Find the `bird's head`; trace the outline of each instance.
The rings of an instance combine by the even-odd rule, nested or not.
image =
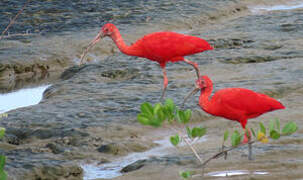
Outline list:
[[[108,36],[112,36],[117,29],[117,28],[114,24],[108,23],[103,26],[102,27],[95,38],[94,39],[90,44],[89,46],[93,46],[94,45],[104,37]]]
[[[187,99],[191,96],[192,96],[198,92],[199,90],[204,91],[206,88],[211,87],[212,87],[212,82],[210,78],[208,76],[204,75],[205,76],[201,76],[197,81],[196,79],[196,85],[195,83],[196,88],[189,94],[185,97],[183,104],[184,105]]]
[[[81,57],[80,65],[81,63],[82,65],[83,60],[85,56],[92,47],[104,37],[108,36],[112,36],[115,32],[117,29],[115,25],[110,23],[108,23],[103,26],[102,27],[95,38],[91,41],[87,48],[83,53]]]
[[[208,87],[212,86],[212,82],[210,78],[208,76],[204,75],[205,76],[201,76],[197,81],[196,79],[196,88],[203,90]]]
[[[108,23],[104,25],[101,29],[99,33],[101,37],[110,36],[114,33],[116,29],[117,29],[115,25],[110,23]]]

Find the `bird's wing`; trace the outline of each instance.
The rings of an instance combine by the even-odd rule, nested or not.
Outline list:
[[[249,118],[253,118],[258,116],[266,112],[278,109],[281,109],[285,107],[281,104],[281,103],[274,99],[266,95],[259,93],[257,93],[251,90],[240,88],[228,88],[219,91],[215,94],[213,98],[217,103],[222,105],[222,107],[228,107],[239,111],[244,112],[248,119]]]
[[[212,49],[212,48],[208,43],[208,42],[200,38],[192,36],[185,35],[173,32],[157,32],[145,36],[141,39],[136,42],[135,44],[138,42],[145,52],[145,55],[148,56],[147,58],[170,60],[175,57],[181,57],[192,54]]]

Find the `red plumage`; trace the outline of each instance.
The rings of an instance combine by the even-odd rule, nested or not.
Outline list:
[[[201,89],[201,93],[199,103],[202,109],[211,115],[223,117],[227,119],[238,121],[242,126],[245,130],[247,119],[249,119],[257,117],[267,112],[285,108],[280,102],[266,95],[252,91],[252,90],[241,88],[228,88],[217,91],[210,99],[210,96],[213,88],[212,81],[206,76],[202,76],[197,82],[197,86]]]
[[[88,52],[90,48],[94,46],[102,37],[108,36],[112,39],[120,50],[122,53],[132,56],[136,56],[146,58],[150,60],[158,62],[162,69],[163,73],[163,89],[161,99],[163,98],[168,82],[166,74],[165,66],[167,62],[183,61],[193,66],[194,67],[198,78],[200,77],[200,72],[197,64],[186,59],[184,59],[184,56],[190,55],[208,50],[212,50],[213,48],[208,42],[200,38],[192,36],[186,35],[181,34],[173,32],[159,32],[153,33],[146,35],[140,39],[130,46],[126,45],[119,31],[115,25],[108,23],[103,26],[98,34],[95,38],[89,45],[82,55],[80,64],[82,64],[83,60],[85,56]]]
[[[184,60],[184,56],[190,55],[208,50],[214,49],[208,44],[208,42],[200,38],[192,36],[185,35],[173,32],[157,32],[145,36],[132,45],[139,49],[141,49],[142,53],[140,56],[151,60],[156,61],[163,67],[167,62],[171,62],[180,61]]]

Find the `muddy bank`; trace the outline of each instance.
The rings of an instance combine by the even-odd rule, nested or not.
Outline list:
[[[17,90],[29,86],[34,86],[40,84],[54,82],[67,67],[72,65],[71,60],[66,57],[50,57],[49,59],[41,60],[26,59],[20,60],[16,59],[12,61],[6,59],[1,60],[0,65],[0,92],[3,93],[9,92],[13,90]]]
[[[102,163],[107,162],[113,157],[125,155],[131,152],[139,152],[144,151],[154,146],[154,143],[148,143],[139,138],[145,130],[138,125],[130,126],[136,122],[135,115],[140,102],[144,100],[139,98],[134,93],[131,97],[131,92],[135,92],[135,86],[127,85],[135,83],[137,81],[144,81],[141,74],[138,69],[132,68],[129,69],[119,68],[119,65],[110,64],[109,67],[102,65],[89,65],[81,67],[74,67],[62,74],[62,80],[45,91],[43,101],[38,105],[19,109],[14,111],[8,112],[8,117],[1,120],[1,126],[7,127],[7,132],[3,144],[2,152],[8,156],[7,169],[10,176],[19,179],[25,178],[30,179],[45,178],[56,179],[64,177],[67,179],[82,179],[83,172],[80,167],[80,162],[95,161]],[[118,93],[118,91],[129,91],[129,93],[123,94]],[[117,89],[117,93],[112,93],[113,89]],[[129,104],[129,102],[136,102],[136,105]],[[113,88],[116,86],[120,86],[120,88]],[[113,86],[108,86],[109,82]],[[113,70],[105,70],[113,68]],[[117,109],[118,103],[120,107]],[[49,169],[53,169],[50,173]]]

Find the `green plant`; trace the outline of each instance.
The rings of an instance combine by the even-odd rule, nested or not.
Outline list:
[[[281,132],[280,125],[280,119],[270,120],[268,127],[266,127],[261,121],[259,124],[259,129],[256,131],[252,128],[245,130],[244,134],[239,133],[239,130],[234,130],[231,134],[227,129],[224,133],[222,147],[221,151],[215,154],[206,160],[204,162],[196,150],[193,145],[195,139],[198,139],[202,137],[206,134],[207,130],[206,128],[201,126],[191,127],[188,124],[190,121],[192,113],[190,109],[184,110],[179,109],[174,103],[171,99],[167,99],[164,105],[158,103],[153,106],[150,103],[146,102],[141,105],[141,111],[138,115],[138,120],[141,124],[148,125],[156,127],[160,127],[166,122],[169,126],[175,133],[174,135],[170,137],[170,143],[175,146],[177,146],[183,141],[186,143],[200,163],[203,169],[209,161],[221,157],[223,154],[226,160],[228,152],[246,144],[241,143],[243,138],[245,134],[248,138],[249,155],[249,159],[253,159],[251,157],[252,150],[251,145],[257,142],[267,143],[269,139],[276,140],[283,136],[292,135],[298,128],[295,122],[289,122],[283,126],[282,130]],[[190,178],[190,177],[197,172],[191,171],[184,171],[180,172],[180,176],[184,179]],[[230,147],[225,147],[225,144],[230,136]],[[269,132],[268,136],[265,134]]]
[[[5,163],[6,161],[6,157],[4,155],[0,155],[0,180],[5,180],[7,179],[7,175],[5,171],[4,170]],[[2,139],[4,137],[5,133],[5,128],[0,128],[0,139]]]

